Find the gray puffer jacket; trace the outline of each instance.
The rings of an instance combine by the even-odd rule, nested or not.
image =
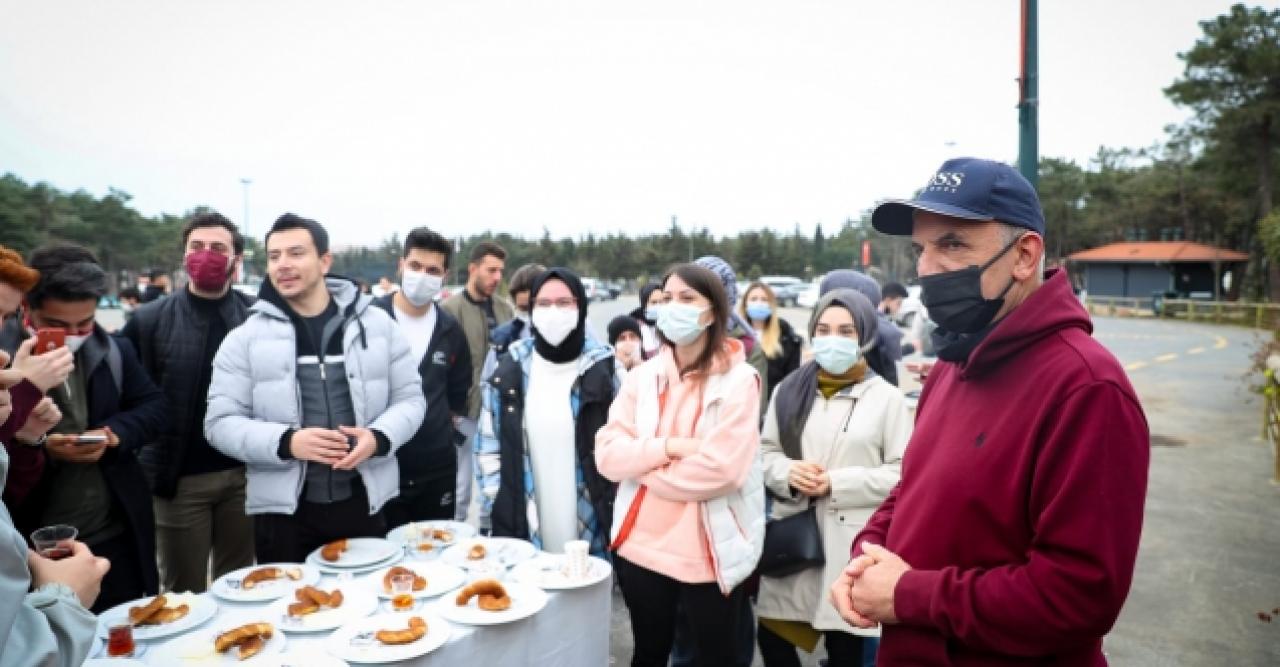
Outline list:
[[[247,514],[295,513],[304,481],[305,462],[279,458],[280,439],[286,430],[301,427],[302,406],[298,387],[295,328],[288,316],[275,305],[261,298],[251,309],[249,319],[228,334],[215,357],[204,429],[209,443],[227,455],[247,463]],[[354,303],[354,314],[343,330],[344,359],[357,426],[378,430],[390,440],[391,453],[370,458],[357,467],[368,493],[371,516],[399,492],[399,470],[394,452],[415,434],[425,415],[426,406],[420,376],[406,339],[392,319],[379,308],[370,308],[372,297],[360,295],[351,281],[330,278],[325,283],[341,312]]]

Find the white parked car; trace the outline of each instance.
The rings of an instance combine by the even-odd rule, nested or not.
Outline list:
[[[610,292],[600,279],[588,277],[584,277],[580,279],[589,302],[596,302],[603,301],[610,298]]]
[[[778,302],[782,306],[794,306],[799,292],[804,287],[804,282],[799,278],[787,276],[761,276],[760,281],[772,289]]]
[[[819,299],[820,293],[820,283],[817,281],[810,283],[801,290],[796,297],[796,305],[805,308],[811,308],[815,307]]]

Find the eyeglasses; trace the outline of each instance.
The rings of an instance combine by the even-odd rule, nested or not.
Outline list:
[[[569,297],[554,300],[538,299],[535,302],[535,307],[544,308],[550,307],[563,308],[570,308],[575,306],[577,302],[575,298]]]

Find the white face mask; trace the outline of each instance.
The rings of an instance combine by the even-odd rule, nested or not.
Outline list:
[[[425,272],[409,270],[404,270],[401,284],[402,288],[401,292],[410,303],[417,307],[421,307],[430,303],[442,288],[443,280],[442,276],[434,276]]]
[[[691,305],[674,302],[670,302],[664,306],[659,315],[657,326],[668,339],[677,345],[687,345],[695,341],[708,325],[700,322],[701,315],[707,310]]]
[[[65,337],[65,343],[70,352],[73,354],[77,353],[92,334],[85,334],[83,335],[73,336],[69,335]]]
[[[577,308],[560,308],[552,306],[534,307],[531,319],[533,327],[546,343],[554,347],[559,345],[577,328],[579,316]]]
[[[616,348],[621,355],[632,360],[639,360],[639,343],[636,341],[620,341],[616,344]]]

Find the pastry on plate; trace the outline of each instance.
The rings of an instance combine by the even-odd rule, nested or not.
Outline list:
[[[398,645],[409,644],[422,638],[427,632],[427,624],[422,618],[415,616],[409,619],[407,629],[399,630],[380,630],[375,633],[375,637],[379,642],[389,645]]]
[[[485,611],[505,611],[511,607],[512,601],[509,595],[500,582],[492,579],[482,579],[471,584],[460,591],[455,600],[456,606],[466,606],[473,597],[478,597],[477,607]]]
[[[424,590],[427,586],[427,580],[412,570],[402,566],[392,566],[383,577],[383,588],[385,593],[392,593],[392,580],[395,576],[405,574],[414,576],[413,591],[417,592]]]
[[[325,545],[321,550],[321,557],[328,562],[335,562],[340,559],[341,554],[348,550],[348,543],[347,539],[340,539]]]
[[[262,567],[254,570],[244,577],[240,584],[243,589],[250,590],[256,587],[259,583],[286,578],[293,581],[301,580],[303,573],[301,568]]]
[[[269,623],[260,622],[247,624],[222,633],[215,638],[215,651],[223,653],[234,647],[238,647],[239,651],[238,658],[243,660],[260,652],[272,635],[274,630],[273,626]]]
[[[129,622],[137,626],[155,626],[174,622],[186,616],[190,610],[189,605],[183,604],[173,607],[166,607],[168,600],[166,596],[158,595],[145,605],[131,607],[128,612]]]

